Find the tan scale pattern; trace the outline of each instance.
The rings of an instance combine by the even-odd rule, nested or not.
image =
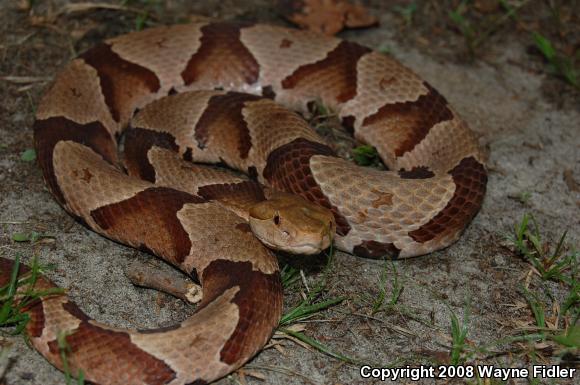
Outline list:
[[[391,58],[376,52],[373,52],[362,57],[358,63],[357,96],[342,107],[339,113],[340,117],[354,116],[355,137],[365,143],[369,143],[376,147],[382,159],[388,167],[393,167],[395,163],[395,150],[405,137],[393,132],[394,127],[388,125],[383,122],[379,122],[371,126],[362,126],[363,120],[377,112],[383,106],[398,103],[411,102],[428,93],[428,90],[421,79],[410,70]]]
[[[409,170],[416,166],[426,166],[435,173],[445,173],[449,171],[461,161],[464,157],[474,156],[481,164],[485,164],[485,157],[477,142],[475,135],[459,117],[455,113],[456,117],[452,120],[439,123],[432,127],[427,135],[413,150],[406,153],[396,160],[396,164],[393,168],[397,170],[402,168]],[[454,138],[454,140],[449,140],[449,138]]]
[[[385,105],[416,100],[420,96],[428,92],[421,79],[409,69],[390,57],[374,51],[363,56],[357,63],[357,96],[343,105],[340,110],[340,117],[351,116],[356,116],[355,128],[359,127],[364,118],[373,114]]]
[[[246,161],[247,155],[253,144],[249,134],[247,124],[243,118],[242,112],[246,104],[251,100],[255,100],[258,96],[235,92],[230,92],[223,95],[218,95],[211,98],[206,109],[196,124],[194,138],[195,142],[194,151],[192,158],[197,161],[210,161],[203,158],[214,158],[213,162],[223,162],[230,167],[246,171],[243,165]],[[198,157],[200,153],[204,155]]]
[[[282,89],[281,81],[301,67],[324,59],[328,53],[338,46],[341,41],[335,38],[326,37],[310,32],[265,25],[256,25],[241,29],[241,40],[250,50],[260,66],[260,74],[259,83],[261,87],[270,86],[277,96],[276,100],[292,109],[305,110],[307,101],[289,91]]]
[[[254,93],[259,92],[260,88],[258,82],[260,67],[248,48],[239,40],[242,24],[221,22],[215,22],[199,26],[201,34],[199,47],[191,56],[181,74],[187,89],[211,89],[220,88],[237,91]],[[227,65],[213,65],[209,63],[227,63]]]
[[[200,187],[212,184],[237,183],[248,179],[235,176],[233,173],[214,168],[215,167],[204,166],[187,162],[177,158],[174,152],[154,146],[148,153],[148,159],[154,167],[156,171],[156,180],[155,185],[169,187],[195,195],[197,195]]]
[[[216,91],[199,91],[173,95],[158,100],[149,104],[132,119],[131,124],[134,127],[149,129],[157,131],[170,133],[175,139],[176,143],[179,147],[179,153],[182,157],[189,147],[193,151],[192,155],[198,162],[214,162],[218,160],[213,155],[207,158],[204,152],[199,149],[194,138],[194,131],[195,125],[205,110],[208,102],[211,97],[215,95],[220,95],[224,92]]]
[[[67,209],[76,215],[82,218],[93,228],[100,228],[90,217],[91,211],[106,205],[123,201],[153,185],[148,182],[128,177],[105,161],[97,154],[89,148],[78,143],[61,141],[55,146],[53,162],[57,179],[67,203]]]
[[[370,49],[352,42],[343,41],[321,61],[305,65],[282,80],[282,86],[284,90],[292,90],[292,95],[306,101],[322,100],[328,108],[334,109],[338,105],[352,99],[356,96],[357,82],[357,73],[356,69],[357,63],[361,57],[369,53]]]
[[[78,310],[70,301],[68,308],[84,320],[77,329],[65,337],[66,344],[70,349],[70,353],[67,359],[69,369],[71,373],[77,373],[82,370],[88,383],[97,383],[105,385],[111,385],[118,383],[137,385],[145,384],[150,385],[168,383],[176,374],[165,362],[150,355],[131,343],[127,331],[103,327],[98,324],[87,320],[88,317]],[[50,350],[54,358],[53,364],[60,368],[64,366],[60,354],[58,339],[49,343]]]
[[[239,320],[239,310],[237,305],[231,301],[239,291],[239,287],[232,287],[202,309],[186,320],[176,329],[153,334],[132,333],[130,337],[133,343],[152,356],[161,358],[177,373],[177,377],[167,385],[178,384],[187,384],[199,379],[210,381],[217,376],[221,377],[233,369],[231,365],[221,362],[220,357],[221,348],[235,330]]]
[[[257,202],[255,194],[244,195],[240,191],[228,193],[223,187],[227,185],[237,186],[244,182],[247,182],[247,178],[240,177],[229,171],[224,170],[209,166],[204,166],[179,159],[173,151],[157,147],[153,147],[148,153],[148,158],[150,162],[154,167],[156,171],[156,177],[155,186],[161,186],[168,187],[219,202],[227,209],[233,212],[245,220],[249,221],[249,208]],[[219,191],[226,191],[226,195],[215,197],[216,196],[206,197],[204,190],[200,191],[200,188],[211,188],[215,186]]]
[[[376,139],[372,143],[377,143],[377,150],[386,160],[388,166],[394,168],[394,159],[401,156],[410,151],[427,136],[432,127],[442,122],[453,120],[454,116],[447,106],[446,100],[429,86],[429,93],[419,96],[416,100],[408,102],[399,102],[392,104],[387,104],[379,109],[376,113],[363,119],[362,125],[355,131],[363,140]]]
[[[250,151],[250,155],[243,167],[247,170],[247,167],[254,165],[257,169],[259,178],[263,183],[262,173],[266,165],[266,160],[269,154],[274,150],[285,144],[292,142],[295,138],[304,138],[311,141],[326,144],[306,123],[305,121],[296,114],[267,99],[246,103],[243,113],[245,119],[254,145]]]
[[[118,124],[112,118],[99,85],[99,79],[96,70],[86,64],[80,59],[76,59],[69,64],[56,78],[52,85],[42,98],[37,108],[36,119],[39,120],[63,116],[79,124],[85,124],[97,121],[101,122],[112,135],[118,131]]]
[[[64,303],[68,302],[68,298],[59,296],[52,298],[43,301],[43,306],[45,322],[45,328],[41,336],[31,340],[35,347],[41,354],[46,355],[50,353],[49,342],[56,340],[59,334],[63,332],[73,332],[77,329],[81,322],[80,320],[64,310],[62,306]]]
[[[342,159],[322,156],[313,156],[310,162],[311,170],[322,191],[346,218],[351,226],[351,230],[346,237],[338,237],[337,242],[340,247],[352,252],[353,248],[364,240],[372,240],[385,243],[393,243],[401,252],[400,257],[408,257],[415,242],[408,236],[408,232],[419,228],[444,208],[454,192],[455,186],[450,175],[427,179],[401,179],[395,172],[386,172],[358,166]]]
[[[156,74],[162,84],[158,95],[167,94],[171,88],[179,89],[184,88],[181,72],[186,65],[192,53],[200,47],[201,29],[202,25],[196,24],[183,24],[169,27],[164,26],[127,34],[108,40],[111,45],[111,49],[123,59],[151,70]]]
[[[232,138],[228,133],[217,126],[211,131],[204,150],[199,148],[193,135],[196,122],[202,114],[210,97],[221,93],[210,91],[195,91],[182,94],[174,95],[159,100],[150,104],[138,113],[131,123],[135,127],[146,128],[168,133],[176,138],[176,142],[179,146],[179,152],[182,156],[190,147],[192,160],[198,162],[217,163],[224,160],[231,166],[245,173],[249,166],[256,166],[260,178],[265,165],[268,154],[277,148],[292,141],[297,138],[304,138],[314,142],[326,144],[307,124],[300,116],[293,112],[268,99],[246,102],[242,112],[247,127],[253,144],[247,158],[241,159],[235,150],[237,145],[236,138]]]
[[[217,203],[210,202],[202,204],[185,205],[177,214],[184,228],[189,235],[192,245],[191,255],[183,262],[186,269],[194,268],[199,272],[204,270],[212,261],[225,260],[240,262],[250,262],[254,270],[269,274],[276,272],[278,268],[276,260],[272,255],[252,234],[245,231],[237,225],[246,223],[243,219],[231,212],[225,212]]]

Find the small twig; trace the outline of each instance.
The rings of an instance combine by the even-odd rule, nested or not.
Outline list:
[[[202,291],[200,286],[185,278],[166,272],[160,270],[148,264],[136,261],[131,264],[126,272],[126,275],[134,285],[154,289],[171,295],[175,297],[194,304],[198,302],[202,299]]]
[[[58,12],[66,14],[80,12],[85,12],[90,11],[96,9],[103,9],[119,11],[141,14],[145,11],[139,8],[124,6],[125,5],[112,4],[100,2],[86,2],[82,3],[67,4]]]
[[[283,374],[292,377],[299,377],[308,383],[314,385],[319,384],[313,380],[305,375],[287,368],[281,367],[277,367],[262,365],[253,365],[249,364],[244,366],[245,369],[250,369],[263,370]]]
[[[42,82],[46,82],[50,81],[51,78],[47,77],[43,77],[23,76],[12,76],[8,75],[10,76],[4,76],[0,77],[0,79],[9,82],[19,84],[26,84]]]
[[[300,275],[307,292],[308,293],[310,293],[310,289],[307,283],[307,281],[303,270],[301,268],[300,273]]]
[[[3,347],[0,351],[0,379],[4,379],[7,370],[10,365],[11,362],[9,356],[10,349],[11,345],[6,346],[8,347]]]
[[[385,325],[383,326],[387,329],[405,336],[410,336],[417,337],[417,335],[409,330],[402,327],[396,325],[392,325],[381,319],[373,316],[367,315],[361,313],[351,312],[346,312],[338,310],[337,311],[344,314],[349,315],[355,316],[380,322]]]
[[[22,224],[29,223],[28,221],[0,221],[0,224]]]

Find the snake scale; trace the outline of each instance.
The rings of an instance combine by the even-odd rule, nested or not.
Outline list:
[[[271,251],[254,237],[271,236],[287,243],[311,222],[325,225],[312,238],[295,245],[298,252],[313,253],[327,246],[332,236],[337,249],[360,256],[401,258],[429,253],[454,243],[482,205],[487,179],[484,156],[473,133],[436,90],[396,60],[355,43],[296,30],[265,25],[218,22],[152,28],[110,39],[81,54],[61,71],[40,102],[34,126],[35,147],[46,184],[60,205],[91,229],[111,239],[152,253],[199,279],[204,295],[194,315],[174,327],[151,330],[119,330],[92,320],[64,295],[47,296],[24,309],[31,317],[26,329],[32,345],[57,368],[63,367],[57,341],[58,333],[66,331],[71,374],[82,370],[87,381],[100,384],[204,384],[224,376],[244,364],[267,343],[282,313],[282,292],[277,262]],[[320,101],[334,111],[356,139],[375,146],[388,171],[364,168],[342,159],[291,110],[304,111],[312,101]],[[300,196],[332,213],[327,216],[315,208],[302,210],[305,217],[294,228],[280,212],[259,205],[268,199],[284,201],[290,194],[276,195],[278,191]],[[185,161],[219,163],[248,174],[247,178]],[[12,262],[2,259],[0,281],[7,283]],[[36,288],[53,287],[49,281],[41,277]],[[298,204],[290,198],[290,209]]]

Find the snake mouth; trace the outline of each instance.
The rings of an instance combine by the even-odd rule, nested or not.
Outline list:
[[[313,255],[318,254],[329,247],[330,247],[332,238],[326,235],[322,238],[302,239],[300,243],[290,242],[272,242],[271,239],[261,237],[255,234],[261,242],[271,249],[286,252],[297,255]]]
[[[290,252],[294,254],[307,255],[313,255],[318,254],[326,249],[331,246],[332,241],[330,237],[325,235],[322,239],[311,240],[302,242],[298,244],[292,244],[287,246],[284,251]]]
[[[303,244],[301,245],[295,246],[294,245],[290,251],[295,254],[306,255],[310,255],[319,254],[323,249],[319,246],[321,245],[307,244]]]

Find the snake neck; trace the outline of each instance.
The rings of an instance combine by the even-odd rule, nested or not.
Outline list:
[[[303,196],[310,200],[316,200],[317,195],[316,192],[319,188],[314,179],[310,166],[310,160],[312,156],[317,155],[335,156],[334,151],[326,145],[301,138],[298,138],[290,142],[277,148],[268,155],[266,166],[263,172],[263,176],[267,184],[279,190]]]
[[[269,154],[266,165],[263,172],[264,181],[275,189],[298,195],[314,203],[332,210],[337,224],[337,233],[340,235],[346,235],[350,230],[350,226],[346,220],[338,210],[329,200],[322,191],[315,179],[310,166],[310,160],[313,156],[318,155],[336,157],[335,152],[329,147],[321,143],[315,142],[302,138],[298,138],[276,149]]]

